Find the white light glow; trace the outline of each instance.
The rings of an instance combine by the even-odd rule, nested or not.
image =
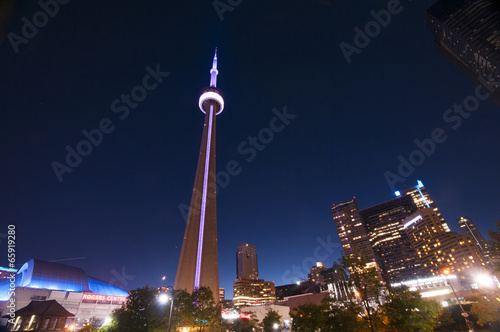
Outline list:
[[[418,216],[412,219],[406,223],[405,223],[403,227],[406,228],[408,227],[417,221],[423,218],[422,217],[421,215]]]
[[[450,293],[452,292],[448,289],[444,289],[442,290],[437,290],[426,292],[424,292],[420,293],[421,297],[424,298],[437,296],[441,295],[445,295]]]
[[[211,91],[207,91],[200,96],[199,101],[199,107],[202,112],[205,113],[205,111],[202,106],[204,101],[209,100],[213,100],[217,101],[220,105],[220,108],[216,114],[217,115],[221,113],[223,111],[224,107],[224,100],[222,96],[215,92]]]
[[[235,311],[226,311],[222,310],[221,313],[222,318],[225,319],[231,320],[240,318],[239,317],[239,314]]]
[[[165,293],[161,293],[158,297],[157,299],[160,304],[166,304],[169,300],[170,299],[168,295]]]
[[[474,278],[477,283],[484,287],[493,287],[494,285],[494,280],[492,277],[485,273],[482,273],[475,275]]]
[[[402,285],[406,285],[410,287],[412,285],[424,284],[426,283],[439,281],[443,281],[447,279],[456,279],[456,275],[448,275],[446,276],[436,276],[427,278],[415,279],[404,281],[400,283],[394,283],[390,285],[393,287],[398,287]]]

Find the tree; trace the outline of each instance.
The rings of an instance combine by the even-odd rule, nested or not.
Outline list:
[[[328,318],[328,314],[326,312],[326,305],[319,305],[311,303],[300,305],[293,310],[297,313],[292,314],[293,319],[292,322],[292,330],[299,332],[313,332],[323,330],[326,326]]]
[[[276,332],[276,329],[274,329],[275,324],[278,324],[278,331],[281,330],[281,322],[280,324],[281,317],[278,313],[278,312],[271,309],[269,309],[266,315],[263,319],[260,325],[263,330],[263,332]]]
[[[352,291],[352,298],[354,298],[364,310],[362,317],[366,319],[371,331],[374,332],[377,318],[377,312],[371,303],[379,303],[379,298],[378,297],[380,289],[382,286],[379,275],[375,267],[368,267],[368,262],[364,256],[343,257],[340,259],[341,265],[348,274],[348,283],[349,287]]]
[[[417,331],[421,332],[432,331],[439,325],[439,319],[441,307],[437,302],[423,300],[420,294],[415,291],[410,291],[405,285],[397,288],[392,288],[386,298],[386,303],[382,305],[381,309],[384,316],[383,322],[389,327],[391,331],[399,331],[410,332]]]
[[[364,310],[358,303],[351,300],[347,300],[340,302],[332,302],[330,305],[330,309],[328,312],[328,317],[325,326],[325,331],[331,332],[340,331],[348,332],[361,331],[365,331],[370,329],[367,321],[361,318],[361,315]]]
[[[490,293],[481,293],[476,295],[472,300],[475,300],[475,302],[471,307],[471,311],[477,319],[477,323],[481,326],[488,324],[496,323],[500,322],[500,297],[497,293],[494,292]]]
[[[164,330],[165,325],[165,317],[167,316],[166,309],[157,302],[158,291],[154,288],[146,286],[132,291],[124,306],[114,311],[112,315],[112,322],[101,330],[109,332],[147,332]]]
[[[257,325],[258,321],[255,319],[255,315],[253,313],[251,319],[236,319],[234,323],[235,331],[242,332],[251,332],[257,330]]]
[[[98,320],[96,317],[92,317],[86,325],[77,332],[96,332],[100,329],[102,321]]]
[[[208,287],[201,287],[190,294],[185,291],[180,291],[176,292],[176,296],[173,317],[173,322],[176,327],[187,327],[201,331],[205,328],[214,328],[219,327],[221,323],[220,308],[215,302],[212,292]]]

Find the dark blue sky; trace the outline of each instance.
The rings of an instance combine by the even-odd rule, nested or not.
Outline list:
[[[219,86],[226,95],[225,111],[217,117],[217,167],[220,172],[234,159],[242,170],[223,184],[218,196],[218,219],[220,284],[231,298],[237,242],[246,242],[257,246],[260,277],[280,285],[306,277],[307,270],[319,256],[328,266],[340,257],[339,241],[329,209],[333,204],[356,196],[361,209],[393,198],[391,189],[384,177],[386,171],[397,173],[400,155],[407,159],[417,147],[413,141],[428,139],[435,128],[441,128],[447,137],[395,188],[402,189],[422,180],[453,231],[457,229],[455,220],[464,214],[477,223],[484,236],[499,218],[500,112],[492,100],[481,101],[476,110],[459,124],[443,119],[446,111],[475,93],[475,86],[437,53],[433,46],[433,35],[424,25],[424,12],[434,1],[401,1],[387,23],[347,62],[340,48],[342,42],[354,45],[355,27],[363,28],[375,18],[370,12],[388,9],[386,1],[242,1],[220,17],[210,1],[131,2],[65,0],[46,22],[37,1],[28,1],[2,9],[3,42],[0,46],[1,199],[1,233],[6,233],[9,223],[17,226],[17,260],[20,265],[31,258],[47,260],[87,257],[66,262],[83,268],[90,274],[128,290],[146,285],[157,286],[166,275],[165,286],[174,283],[185,224],[179,205],[189,205],[204,119],[197,105],[199,91],[209,83],[209,71],[215,46],[219,47]],[[55,162],[66,164],[67,145],[73,149],[99,124],[110,132],[103,135],[101,142],[59,181],[51,165]],[[264,134],[276,112],[282,114],[285,107],[292,120],[271,139]],[[268,140],[261,152],[248,153],[249,137],[260,133]],[[125,108],[120,96],[133,93],[144,99]],[[163,74],[143,83],[145,75],[154,70]],[[36,19],[40,26],[36,32],[24,26]],[[140,95],[141,87],[146,83],[150,88],[146,96]],[[6,252],[5,237],[0,244]],[[0,262],[6,266],[6,254]]]

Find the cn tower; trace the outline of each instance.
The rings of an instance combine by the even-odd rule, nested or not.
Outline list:
[[[224,100],[223,93],[216,87],[218,71],[217,66],[217,50],[216,48],[212,67],[210,71],[210,86],[203,89],[200,94],[199,101],[199,108],[205,115],[204,127],[194,185],[178,267],[174,286],[175,290],[185,290],[190,293],[201,287],[209,287],[213,293],[215,301],[219,302],[219,284],[217,238],[216,189],[216,165],[215,161],[216,151],[216,116],[224,110]]]

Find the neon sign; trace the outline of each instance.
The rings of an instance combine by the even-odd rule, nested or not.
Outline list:
[[[101,301],[120,302],[125,302],[127,301],[127,297],[123,296],[118,296],[102,295],[91,293],[84,293],[83,296],[83,300]]]
[[[222,318],[225,319],[231,320],[236,319],[251,319],[251,313],[239,313],[235,311],[228,311],[222,310],[221,313]]]

